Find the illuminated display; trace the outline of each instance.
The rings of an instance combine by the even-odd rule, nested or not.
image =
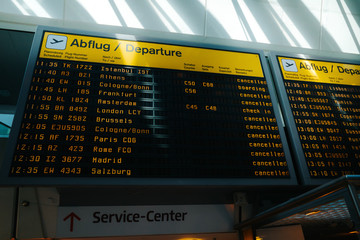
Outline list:
[[[294,145],[300,160],[304,162],[303,168],[307,179],[325,179],[360,173],[360,75],[360,64],[329,61],[312,60],[299,58],[277,56],[277,64],[280,68],[283,82],[278,85],[283,88],[283,98],[285,109],[288,115],[288,124],[292,127],[292,134]]]
[[[22,112],[17,114],[12,135],[13,149],[10,155],[11,163],[7,168],[9,179],[25,177],[77,177],[132,179],[146,178],[213,179],[279,179],[286,184],[293,182],[293,171],[283,131],[277,122],[278,114],[274,109],[274,101],[270,94],[268,80],[263,71],[260,54],[126,40],[64,33],[53,31],[45,31],[38,38],[38,49],[30,65],[23,90]]]

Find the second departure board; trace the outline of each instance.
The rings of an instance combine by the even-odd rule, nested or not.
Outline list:
[[[261,53],[199,47],[148,41],[133,41],[134,37],[122,38],[73,32],[56,29],[39,28],[36,34],[13,127],[8,161],[2,171],[8,182],[24,182],[45,184],[44,179],[50,183],[61,183],[86,184],[190,184],[240,185],[295,184],[295,179],[289,153],[274,94],[274,89],[266,67],[262,65],[264,58]]]
[[[277,86],[282,96],[282,103],[293,144],[298,163],[303,173],[304,183],[315,184],[323,183],[328,179],[336,178],[344,175],[360,174],[360,62],[352,61],[332,60],[308,56],[286,56],[273,54],[272,59],[274,69],[277,76]]]

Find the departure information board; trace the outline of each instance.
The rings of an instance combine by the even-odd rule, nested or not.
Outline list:
[[[40,28],[36,34],[13,128],[7,164],[2,171],[9,182],[21,182],[26,177],[31,182],[45,184],[44,179],[52,183],[64,183],[63,179],[76,179],[76,183],[87,184],[99,183],[112,184],[219,184],[223,185],[248,184],[294,184],[295,180],[289,152],[280,118],[273,86],[262,54],[258,52],[208,48],[155,41],[133,41],[134,37],[124,37],[106,36]]]
[[[335,178],[345,175],[360,174],[360,62],[348,62],[310,57],[288,56],[272,55],[272,61],[277,78],[277,86],[281,95],[287,124],[290,128],[290,133],[299,164],[303,172],[305,183],[322,183],[321,179],[328,179]]]

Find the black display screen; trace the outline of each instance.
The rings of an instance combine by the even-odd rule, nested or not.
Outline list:
[[[44,31],[37,43],[39,47],[33,60],[28,67],[28,74],[22,91],[23,99],[21,116],[15,125],[16,132],[8,173],[9,178],[26,177],[76,177],[131,179],[147,178],[208,179],[282,179],[289,182],[292,169],[288,162],[289,156],[283,132],[277,121],[278,114],[274,109],[274,100],[269,91],[269,81],[263,71],[260,54],[145,42]]]
[[[360,84],[360,65],[353,63],[345,63],[341,62],[287,57],[283,57],[277,56],[277,63],[281,68],[283,83],[280,83],[284,89],[283,92],[283,98],[289,108],[284,111],[288,113],[288,126],[293,125],[293,138],[295,150],[299,157],[299,161],[305,161],[304,165],[305,173],[308,179],[325,179],[336,178],[345,175],[351,175],[360,173]]]

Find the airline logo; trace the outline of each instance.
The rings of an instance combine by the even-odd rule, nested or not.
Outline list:
[[[67,42],[67,38],[66,36],[50,34],[51,35],[48,35],[46,44],[46,48],[51,49],[61,50],[65,50],[66,48]]]

